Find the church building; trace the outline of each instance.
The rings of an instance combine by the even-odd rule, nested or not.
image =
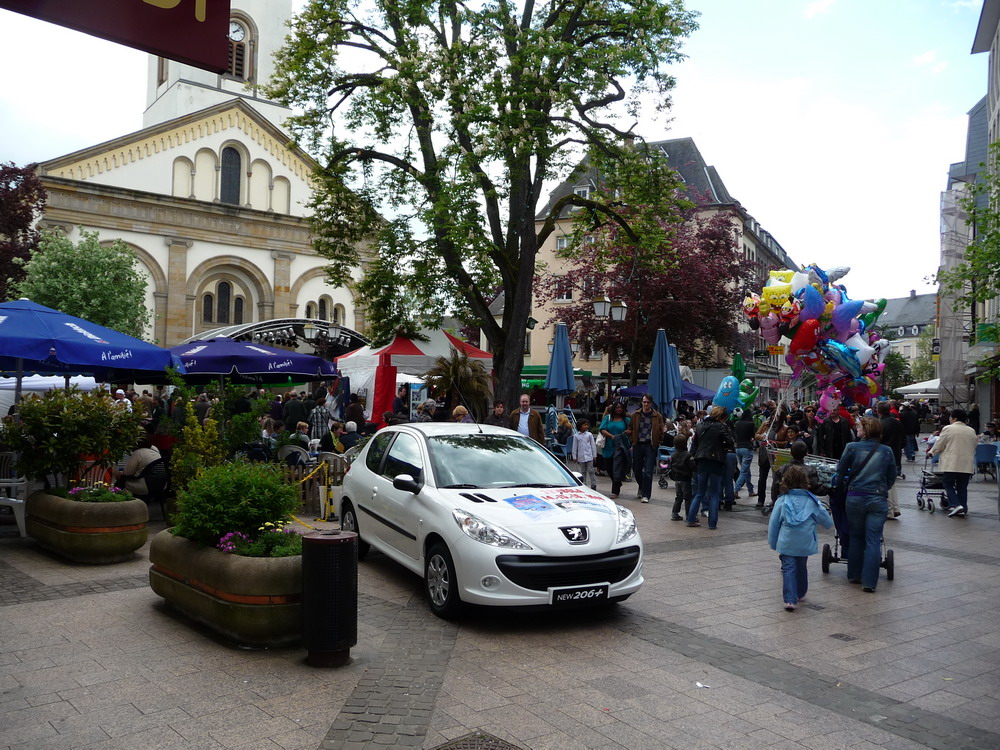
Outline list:
[[[261,96],[259,88],[273,73],[273,55],[283,42],[291,14],[291,0],[233,0],[229,33],[229,71],[221,75],[162,58],[150,57],[144,129],[40,164],[38,170],[49,197],[40,226],[59,229],[78,241],[80,228],[98,233],[102,241],[123,240],[135,253],[149,280],[147,302],[154,315],[149,337],[168,347],[212,329],[286,318],[313,318],[352,330],[364,330],[363,314],[348,287],[331,287],[324,278],[325,261],[311,247],[308,203],[314,162],[306,153],[291,147],[282,126],[291,110]]]

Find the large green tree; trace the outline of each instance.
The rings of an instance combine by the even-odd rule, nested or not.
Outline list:
[[[656,208],[659,200],[673,201],[675,176],[663,161],[632,147],[631,129],[643,94],[659,109],[668,109],[673,81],[666,67],[680,58],[679,44],[696,26],[680,0],[575,0],[544,3],[500,1],[473,5],[419,0],[312,0],[294,22],[267,94],[299,111],[288,126],[320,164],[312,207],[317,250],[330,260],[330,282],[343,284],[360,261],[358,245],[371,240],[377,253],[360,288],[376,338],[414,316],[432,319],[448,308],[481,326],[493,352],[500,396],[512,400],[518,385],[537,254],[565,207],[577,205],[598,223],[612,221],[623,225],[636,245],[663,246],[659,224],[647,216],[622,217],[621,203]],[[586,154],[604,175],[617,174],[623,190],[610,201],[571,193],[536,215],[554,180],[565,178]],[[497,288],[503,290],[503,317],[498,323],[488,309]]]
[[[150,320],[150,313],[146,305],[147,280],[138,269],[136,255],[120,239],[103,246],[96,232],[81,231],[81,240],[76,244],[60,231],[45,231],[42,235],[38,248],[24,265],[25,278],[13,285],[12,297],[26,297],[35,302],[139,338],[143,337]]]

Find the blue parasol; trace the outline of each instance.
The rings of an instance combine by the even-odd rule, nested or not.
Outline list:
[[[568,331],[566,324],[559,321],[556,325],[552,352],[545,382],[545,389],[563,395],[576,391],[576,385],[573,370],[572,356]]]
[[[202,341],[194,341],[172,347],[168,350],[179,358],[185,368],[185,380],[191,382],[223,378],[231,382],[259,384],[287,382],[290,377],[318,380],[334,377],[338,373],[333,363],[316,356],[262,345],[252,342],[235,341],[224,336]]]
[[[179,361],[166,349],[119,332],[32,302],[26,299],[0,303],[0,371],[54,375],[69,375],[88,374],[103,382],[121,381],[146,382],[163,376],[165,368],[172,366],[182,370]]]
[[[657,332],[648,381],[648,391],[657,409],[667,416],[674,417],[673,401],[681,396],[679,368],[671,362],[670,349],[664,329],[660,328]],[[676,372],[676,379],[672,375],[672,370]]]

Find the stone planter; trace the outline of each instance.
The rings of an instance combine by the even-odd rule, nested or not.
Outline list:
[[[106,503],[78,502],[40,491],[28,496],[25,509],[26,533],[48,550],[76,562],[91,564],[103,564],[119,562],[131,559],[136,551],[144,545],[148,537],[148,508],[142,500]]]
[[[240,644],[254,646],[286,646],[298,643],[301,637],[301,617],[302,567],[301,556],[274,558],[246,557],[199,545],[165,530],[154,536],[150,548],[150,585],[169,605],[220,634]]]

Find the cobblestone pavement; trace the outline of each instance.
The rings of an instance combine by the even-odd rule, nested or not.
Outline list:
[[[0,526],[0,748],[84,748],[94,750],[153,748],[377,748],[381,747],[542,749],[857,748],[1000,748],[1000,556],[996,482],[974,478],[968,519],[916,510],[917,472],[908,468],[910,478],[898,486],[903,517],[886,525],[886,543],[895,555],[895,580],[882,579],[874,596],[846,583],[844,564],[823,575],[818,556],[811,559],[807,605],[790,614],[782,609],[778,558],[766,546],[766,519],[746,504],[722,516],[716,533],[668,520],[674,490],[654,488],[652,503],[624,500],[636,513],[646,546],[645,587],[631,599],[613,609],[562,614],[524,614],[478,609],[449,624],[429,614],[417,579],[375,552],[360,566],[359,639],[348,667],[320,670],[305,665],[302,649],[246,650],[229,647],[165,608],[148,587],[145,549],[131,561],[107,567],[64,563],[17,536],[13,522]]]

